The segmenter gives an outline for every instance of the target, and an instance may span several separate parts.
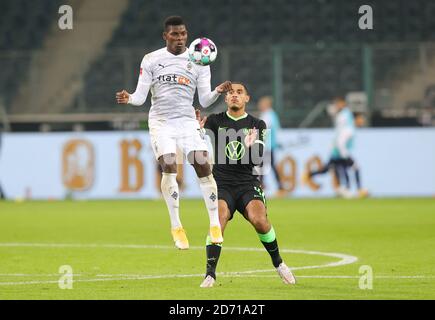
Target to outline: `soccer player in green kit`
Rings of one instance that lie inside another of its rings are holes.
[[[227,111],[219,114],[215,114],[202,118],[197,109],[197,117],[201,127],[208,130],[214,150],[215,163],[213,167],[213,172],[218,188],[218,210],[222,233],[236,210],[242,214],[245,219],[249,221],[256,231],[260,240],[271,257],[274,266],[285,284],[295,284],[295,278],[280,256],[274,229],[267,217],[266,200],[258,177],[255,173],[255,167],[261,164],[262,160],[266,127],[265,122],[246,113],[245,108],[250,99],[246,86],[241,83],[232,82],[232,89],[225,94],[225,101],[228,107]],[[205,278],[199,287],[213,287],[216,280],[216,269],[222,246],[221,244],[213,244],[207,237],[206,246],[207,261]]]

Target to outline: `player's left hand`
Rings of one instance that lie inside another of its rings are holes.
[[[218,86],[216,87],[216,91],[219,93],[223,93],[231,90],[232,89],[232,85],[231,81],[226,81],[224,82]]]
[[[257,129],[254,127],[253,129],[249,129],[249,131],[247,135],[245,137],[244,142],[247,147],[251,147],[257,139]]]
[[[128,104],[130,95],[126,90],[122,90],[122,91],[116,93],[116,100],[118,104]]]
[[[197,109],[195,111],[196,118],[199,124],[201,129],[204,128],[205,124],[207,120],[207,116],[204,116],[202,119],[201,116],[200,111],[201,110]]]

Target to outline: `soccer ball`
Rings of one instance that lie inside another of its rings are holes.
[[[204,66],[209,65],[214,62],[217,56],[217,48],[213,41],[207,38],[203,37],[194,40],[190,45],[188,51],[190,60],[196,64],[202,65]]]

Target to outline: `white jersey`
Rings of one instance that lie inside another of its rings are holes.
[[[187,118],[191,119],[195,119],[195,113],[192,105],[194,97],[195,91],[198,87],[198,94],[200,103],[204,109],[216,101],[220,94],[215,91],[211,91],[211,76],[210,67],[197,65],[190,62],[187,48],[184,53],[177,55],[171,54],[166,47],[145,55],[141,64],[140,73],[136,90],[130,97],[129,102],[134,105],[142,105],[145,101],[150,89],[152,94],[149,121],[162,121]]]
[[[335,136],[333,150],[333,157],[348,158],[350,155],[353,147],[355,131],[354,118],[352,112],[348,108],[344,108],[336,114],[335,119]]]

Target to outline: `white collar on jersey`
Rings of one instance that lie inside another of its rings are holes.
[[[165,48],[167,53],[172,56],[179,57],[185,55],[189,54],[188,53],[188,48],[186,47],[185,51],[183,53],[176,55],[170,52],[167,48],[166,46]]]
[[[230,115],[228,111],[226,111],[226,115],[231,119],[235,121],[237,121],[245,118],[249,115],[245,112],[245,114],[240,116],[241,117],[237,117],[237,118]]]

